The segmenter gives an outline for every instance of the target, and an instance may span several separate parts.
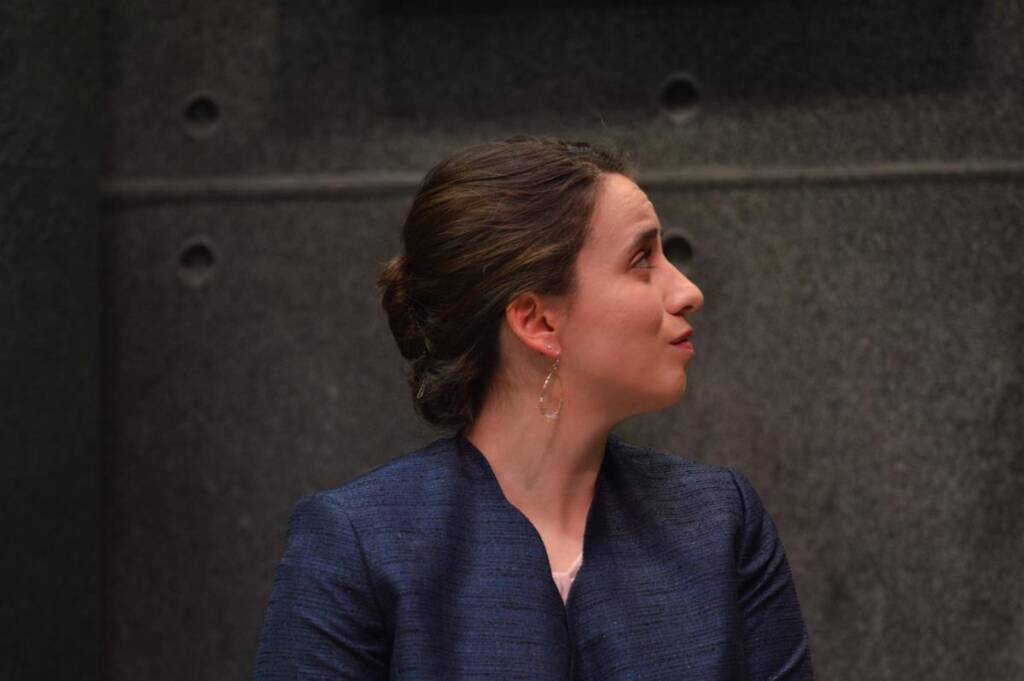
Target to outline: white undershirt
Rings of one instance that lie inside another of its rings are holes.
[[[583,556],[582,550],[573,565],[567,570],[562,572],[552,571],[552,576],[564,603],[567,601],[569,591],[581,565]]]

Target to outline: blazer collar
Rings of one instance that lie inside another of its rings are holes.
[[[565,606],[570,608],[578,591],[577,586],[585,582],[587,574],[602,569],[604,564],[612,556],[604,555],[608,553],[609,516],[619,505],[615,499],[620,494],[623,484],[620,461],[625,444],[611,432],[606,441],[605,449],[596,480],[594,496],[585,521],[582,562]],[[461,428],[452,438],[460,460],[464,463],[463,470],[478,484],[486,487],[495,504],[505,512],[521,519],[535,541],[530,542],[540,551],[531,552],[543,557],[544,572],[550,574],[550,566],[543,540],[531,521],[506,498],[488,460],[464,435]],[[561,603],[561,598],[553,581],[549,580],[557,599]]]

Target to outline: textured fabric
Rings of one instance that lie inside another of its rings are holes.
[[[582,551],[570,568],[565,571],[552,571],[552,577],[558,589],[563,602],[567,602],[567,597],[582,561]]]
[[[507,501],[486,458],[460,432],[395,459],[335,489],[306,496],[297,502],[289,524],[286,549],[275,574],[255,663],[255,679],[398,679],[410,681],[446,679],[599,680],[764,680],[812,678],[809,644],[788,565],[775,526],[749,482],[738,472],[631,445],[610,434],[586,524],[581,565],[565,605],[554,582],[543,541],[527,517]]]

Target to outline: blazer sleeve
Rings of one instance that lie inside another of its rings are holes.
[[[802,617],[795,587],[782,544],[775,525],[754,488],[741,473],[730,469],[742,503],[744,522],[738,549],[738,593],[741,618],[744,674],[741,678],[750,681],[801,681],[813,679],[808,636]]]
[[[343,507],[323,493],[304,496],[296,503],[289,522],[286,548],[275,573],[255,662],[254,681],[333,679],[387,679],[390,643],[363,553],[353,525]]]

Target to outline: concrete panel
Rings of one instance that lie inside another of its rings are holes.
[[[336,485],[435,436],[414,420],[399,361],[371,288],[377,264],[395,252],[402,214],[420,173],[446,153],[477,140],[528,131],[617,141],[633,152],[666,228],[680,230],[694,250],[685,267],[706,293],[706,308],[695,317],[697,353],[687,396],[677,407],[623,424],[626,438],[741,469],[753,480],[780,526],[796,577],[820,679],[1016,679],[1024,675],[1019,566],[1024,554],[1021,537],[1024,304],[1021,126],[1024,2],[968,3],[599,2],[582,11],[570,3],[421,3],[411,10],[395,2],[306,3],[300,7],[224,0],[185,8],[116,2],[108,11],[106,79],[115,131],[110,151],[104,234],[109,445],[110,671],[113,679],[247,676],[289,510],[299,494]],[[677,81],[675,121],[659,109],[669,77],[692,75],[696,99]]]
[[[107,379],[111,396],[108,438],[109,578],[112,584],[109,641],[111,679],[247,678],[274,569],[282,549],[286,519],[298,495],[337,484],[389,458],[404,441],[411,447],[433,432],[409,418],[395,418],[411,409],[397,349],[387,342],[387,324],[375,301],[374,269],[397,247],[397,228],[404,206],[399,200],[341,202],[159,205],[131,209],[109,216],[104,237],[108,256]]]
[[[317,2],[288,7],[266,0],[241,3],[226,0],[200,4],[185,12],[171,5],[117,2],[111,10],[112,53],[108,81],[117,133],[108,166],[110,174],[185,176],[193,174],[424,169],[455,145],[523,130],[585,136],[604,135],[625,141],[648,168],[685,165],[820,164],[975,157],[1020,158],[1024,141],[1016,115],[1024,103],[1019,77],[1023,3],[917,1],[908,3],[678,2],[604,2],[580,10],[578,3],[482,3],[433,3],[411,12],[408,3]],[[688,73],[697,84],[699,106],[687,124],[677,126],[659,111],[666,82],[676,73]],[[191,95],[204,92],[219,108],[218,123],[196,134],[186,115]]]
[[[636,442],[676,443],[675,451],[690,457],[736,466],[748,474],[776,518],[789,553],[810,632],[817,673],[827,679],[981,678],[1011,680],[1024,674],[1019,566],[1024,559],[1024,346],[1024,232],[1019,227],[1024,201],[1022,182],[960,184],[903,182],[863,185],[650,193],[665,228],[688,234],[695,253],[687,268],[705,294],[705,308],[694,316],[696,352],[684,401],[672,409],[635,419],[626,429]]]
[[[1021,498],[1022,372],[1024,234],[1016,227],[1024,196],[1016,182],[952,186],[911,182],[853,186],[651,191],[666,229],[687,234],[695,254],[684,266],[705,292],[706,306],[695,318],[697,355],[683,403],[622,425],[623,436],[693,458],[738,467],[750,476],[778,521],[789,552],[822,678],[964,678],[981,668],[985,679],[1016,679],[1021,671],[1019,606],[1024,597],[1012,576],[1024,553]],[[398,360],[372,292],[373,267],[391,252],[405,199],[397,197],[350,201],[138,206],[110,219],[112,313],[107,336],[117,358],[109,377],[114,397],[111,442],[114,679],[245,676],[290,505],[299,494],[335,485],[432,437],[414,418]],[[196,287],[181,273],[180,255],[199,242],[213,253],[212,273]]]

